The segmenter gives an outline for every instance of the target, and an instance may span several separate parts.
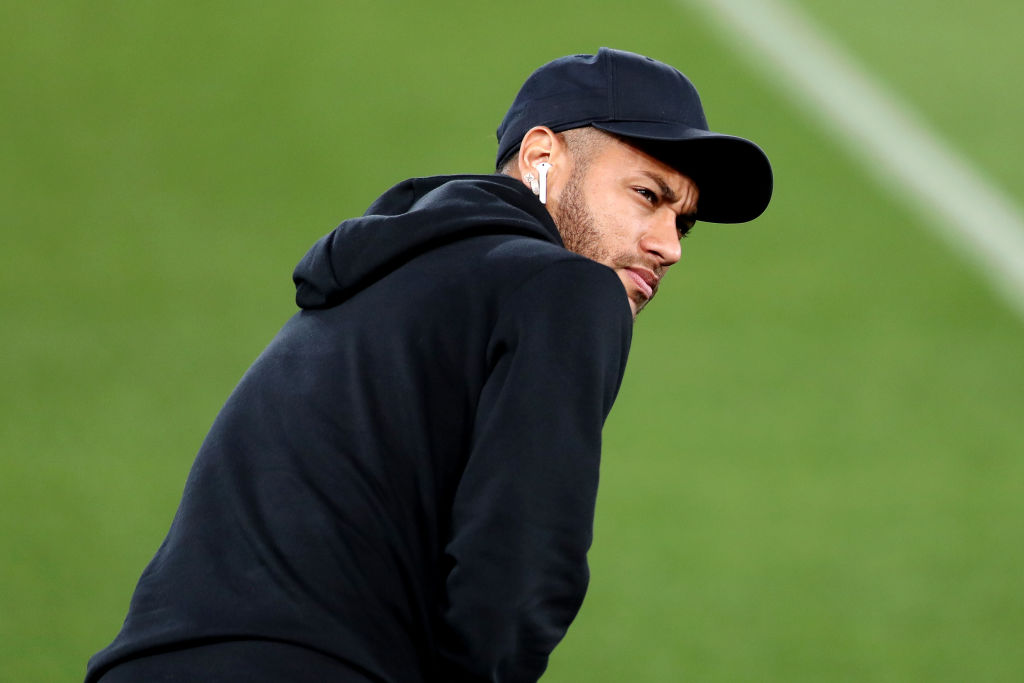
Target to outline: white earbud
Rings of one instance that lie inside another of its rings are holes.
[[[552,166],[549,162],[541,162],[534,167],[537,169],[539,176],[539,199],[542,204],[546,204],[547,194],[547,176]]]

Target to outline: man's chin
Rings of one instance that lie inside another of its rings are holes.
[[[640,295],[633,295],[628,297],[631,309],[633,319],[635,321],[651,300]]]

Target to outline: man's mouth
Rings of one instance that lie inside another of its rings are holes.
[[[637,287],[643,298],[648,300],[652,298],[659,279],[652,272],[642,268],[625,268],[627,274]]]

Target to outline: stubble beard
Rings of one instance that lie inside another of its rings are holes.
[[[636,259],[630,253],[613,254],[602,243],[602,230],[586,203],[584,196],[585,169],[574,169],[559,197],[558,205],[553,208],[552,215],[563,241],[564,246],[569,250],[614,269],[626,268],[635,264]],[[639,301],[636,316],[650,300]],[[655,286],[654,295],[658,291]]]
[[[565,247],[569,250],[596,261],[609,265],[608,252],[602,247],[597,222],[585,202],[583,188],[585,174],[579,169],[574,169],[561,194],[553,217]]]

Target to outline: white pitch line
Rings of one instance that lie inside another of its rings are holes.
[[[912,202],[928,224],[950,242],[956,250],[970,257],[1014,310],[1024,318],[1024,218],[1016,204],[945,143],[893,93],[887,91],[830,40],[809,19],[783,0],[678,0],[705,10],[724,32],[741,38],[730,44],[748,52],[757,68],[813,111],[855,158],[859,159],[897,198]]]

